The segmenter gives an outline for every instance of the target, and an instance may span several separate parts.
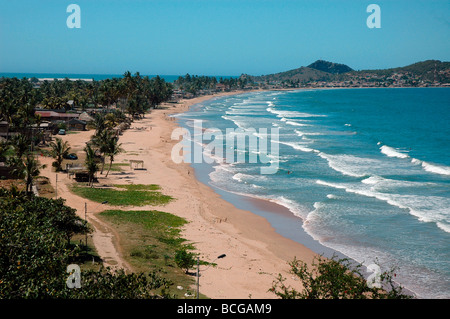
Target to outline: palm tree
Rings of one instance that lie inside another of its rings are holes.
[[[52,165],[56,168],[56,171],[61,171],[62,169],[61,165],[63,160],[65,156],[69,154],[70,148],[67,141],[63,142],[61,138],[56,138],[55,141],[50,143],[51,150],[50,153],[51,155],[55,160]]]
[[[14,157],[18,158],[19,160],[22,159],[23,155],[29,150],[31,141],[30,140],[26,135],[22,134],[17,134],[12,137],[10,141],[10,145],[13,147],[14,151]]]
[[[114,157],[120,153],[124,151],[121,147],[121,144],[118,143],[119,138],[116,136],[112,136],[106,141],[105,150],[105,156],[109,156],[110,162],[110,163],[106,176],[107,177],[109,173],[112,166],[113,160],[114,162]]]
[[[105,122],[106,126],[110,129],[112,129],[118,125],[119,124],[119,120],[113,112],[112,112],[105,114]]]
[[[91,146],[90,144],[86,144],[88,145],[83,149],[86,153],[86,157],[85,164],[88,171],[89,179],[89,184],[92,188],[94,182],[95,174],[98,170],[98,165],[96,160],[95,151]]]
[[[103,174],[104,165],[105,163],[104,158],[106,150],[107,152],[107,148],[108,140],[109,140],[113,137],[112,133],[113,132],[108,129],[102,129],[104,130],[98,132],[93,136],[92,141],[93,145],[98,148],[99,151],[102,155],[102,163],[101,170],[100,174]]]
[[[105,119],[105,115],[101,113],[95,113],[94,118],[92,123],[96,130],[95,135],[97,135],[106,129],[107,127]]]
[[[40,165],[37,159],[31,154],[27,154],[23,161],[22,160],[21,165],[17,165],[17,166],[13,168],[12,173],[19,177],[24,179],[26,186],[26,190],[27,194],[32,194],[32,189],[34,178],[40,175],[40,169],[46,168],[46,165]]]

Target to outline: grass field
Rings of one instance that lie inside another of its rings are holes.
[[[78,195],[93,201],[101,203],[107,201],[109,205],[116,206],[126,206],[165,205],[174,199],[170,196],[163,194],[159,191],[160,187],[154,184],[148,185],[136,184],[138,185],[113,185],[113,187],[107,188],[94,188],[75,185],[71,188],[73,192]]]
[[[170,294],[174,294],[179,298],[193,298],[195,294],[191,287],[195,284],[195,276],[186,274],[184,269],[178,268],[174,260],[176,251],[183,247],[194,248],[191,244],[186,244],[186,240],[180,236],[181,229],[188,221],[175,215],[155,210],[126,210],[120,209],[101,212],[98,217],[112,226],[118,234],[122,253],[124,257],[130,264],[135,272],[146,272],[157,271],[160,275],[173,283],[170,289]],[[106,201],[111,206],[129,206],[162,205],[169,203],[174,198],[160,193],[160,187],[154,184],[148,185],[139,184],[123,185],[117,184],[107,188],[94,188],[77,185],[72,186],[72,191],[78,195],[100,203]],[[190,293],[191,297],[185,297],[186,293]],[[178,289],[179,285],[184,289]]]
[[[187,223],[186,220],[171,214],[155,210],[151,211],[138,211],[108,210],[100,213],[99,217],[103,220],[111,224],[119,234],[120,242],[124,257],[132,266],[136,272],[141,272],[158,271],[162,277],[170,280],[173,284],[170,289],[170,292],[177,295],[177,298],[185,298],[184,294],[189,291],[189,287],[195,283],[195,276],[186,275],[184,271],[176,266],[174,259],[175,252],[185,244],[186,240],[180,237],[181,227]],[[177,289],[177,286],[183,286],[182,290]],[[194,295],[192,289],[190,294]]]

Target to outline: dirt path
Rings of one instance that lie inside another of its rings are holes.
[[[107,205],[103,205],[86,199],[75,194],[70,191],[69,186],[74,182],[64,173],[55,173],[52,169],[52,165],[53,159],[48,157],[40,157],[40,162],[47,165],[46,169],[41,170],[41,175],[49,178],[51,184],[57,191],[57,196],[66,200],[66,205],[75,209],[78,216],[84,220],[85,216],[93,228],[93,233],[91,233],[93,243],[98,254],[102,260],[105,267],[110,267],[114,270],[122,268],[128,273],[132,271],[132,267],[123,259],[118,242],[118,235],[114,229],[99,219],[96,215],[100,212],[112,208]],[[62,136],[63,141],[68,141],[73,150],[89,139],[92,132],[83,132],[81,133]],[[87,208],[86,217],[85,215],[85,208]]]

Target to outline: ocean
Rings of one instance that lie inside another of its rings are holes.
[[[215,98],[193,106],[188,112],[176,115],[177,121],[192,134],[185,144],[197,144],[204,148],[212,141],[223,143],[224,150],[231,148],[235,154],[244,153],[246,160],[240,162],[223,160],[224,154],[208,153],[213,163],[192,163],[199,178],[217,190],[239,207],[239,196],[267,199],[286,207],[292,212],[292,218],[278,217],[268,211],[265,216],[278,232],[303,243],[308,242],[305,236],[319,245],[309,245],[317,253],[321,246],[348,257],[366,266],[376,263],[383,271],[395,268],[395,280],[420,298],[450,298],[450,88],[379,88],[375,89],[321,89],[282,91],[261,91]],[[249,144],[245,149],[226,143],[226,128],[243,130],[231,134],[243,134],[249,132],[262,142],[272,139],[278,150],[278,156],[269,153],[270,162],[251,162],[251,155],[261,155],[261,150]],[[216,137],[198,142],[195,138],[195,120],[201,120],[202,129],[210,128]],[[274,174],[261,174],[261,167],[275,164],[279,167]],[[270,134],[275,127],[279,133],[277,140]]]
[[[122,78],[124,74],[83,74],[61,73],[10,73],[0,72],[0,78],[2,77],[11,78],[16,77],[20,79],[24,78],[32,78],[34,77],[40,79],[40,78],[47,79],[62,79],[67,78],[71,79],[94,80],[98,81],[107,79],[116,78]],[[180,76],[176,75],[161,75],[160,77],[164,79],[167,82],[174,82]],[[157,75],[148,75],[151,78]],[[141,74],[142,77],[146,75]]]
[[[32,78],[34,77],[40,79],[62,79],[66,78],[73,79],[92,80],[99,81],[107,79],[116,78],[122,78],[124,74],[82,74],[60,73],[12,73],[0,72],[0,77],[11,78],[16,77],[20,79],[24,78]],[[179,78],[180,75],[161,75],[159,76],[167,82],[172,83]],[[224,79],[238,77],[236,76],[216,76],[217,79],[224,78]],[[156,75],[147,75],[151,78],[156,77]],[[141,74],[141,76],[146,76],[146,74]]]

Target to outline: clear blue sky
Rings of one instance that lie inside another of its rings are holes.
[[[307,65],[319,59],[346,64],[355,69],[372,69],[402,66],[428,59],[450,60],[450,0],[403,0],[308,0],[129,0],[125,1],[83,0],[0,0],[0,72],[47,73],[80,73],[121,74],[127,70],[144,74],[178,75],[187,73],[209,75],[238,75],[242,73],[257,75],[279,72]],[[69,29],[66,24],[67,14],[66,9],[73,2],[81,7],[81,29]],[[381,7],[381,29],[369,29],[366,24],[367,14],[366,9],[373,2]]]

